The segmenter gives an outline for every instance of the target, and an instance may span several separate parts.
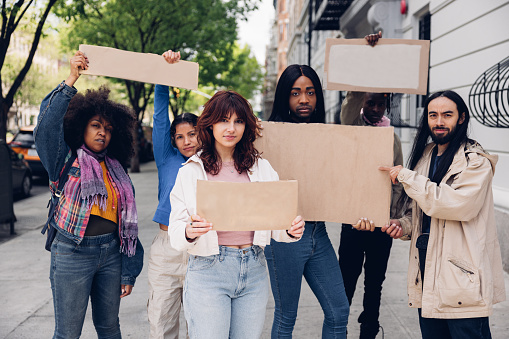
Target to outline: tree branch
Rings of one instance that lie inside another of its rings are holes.
[[[2,7],[1,11],[2,19],[1,38],[2,40],[4,39],[7,25],[6,5],[6,0],[3,0],[2,3]]]
[[[30,1],[23,10],[21,14],[20,16],[19,14],[17,21],[14,23],[12,31],[14,31],[17,27],[19,23],[25,14],[26,12],[33,2],[33,0],[30,0]]]
[[[24,66],[20,71],[18,75],[10,88],[8,93],[5,98],[6,103],[11,106],[14,96],[21,84],[29,70],[31,66],[35,53],[37,49],[45,22],[53,6],[58,0],[50,0],[39,22],[36,30],[34,34],[34,38],[29,54]]]

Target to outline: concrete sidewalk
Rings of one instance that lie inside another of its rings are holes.
[[[40,233],[41,226],[45,221],[47,212],[46,207],[49,194],[33,197],[15,203],[15,212],[18,219],[16,230],[20,235],[0,244],[0,326],[0,338],[16,339],[23,338],[51,338],[54,326],[53,308],[49,277],[50,253],[44,250],[44,238]],[[148,338],[149,328],[146,312],[146,306],[148,294],[147,273],[148,256],[151,242],[158,231],[157,225],[151,221],[157,205],[157,170],[154,162],[141,165],[141,173],[130,174],[136,189],[137,203],[139,216],[140,238],[145,248],[145,266],[131,295],[121,301],[120,321],[123,338]],[[380,322],[384,329],[386,338],[420,338],[417,311],[407,306],[406,279],[409,242],[395,241],[393,247],[383,291]],[[320,306],[304,280],[294,338],[321,338],[321,331],[323,316]],[[490,321],[493,338],[509,338],[509,301],[495,305],[495,311]],[[350,338],[358,338],[359,328],[357,318],[362,309],[362,277],[361,275],[351,311],[348,329]],[[270,298],[267,309],[263,338],[269,338],[275,302]],[[97,338],[93,327],[90,308],[84,325],[82,339]],[[336,250],[339,244],[340,229],[338,224],[327,224],[329,235]],[[185,319],[181,316],[181,338],[185,338]],[[506,290],[509,291],[509,275],[505,274]],[[381,332],[377,338],[383,338]]]

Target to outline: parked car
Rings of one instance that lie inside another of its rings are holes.
[[[17,132],[12,141],[9,144],[14,151],[19,154],[22,154],[24,158],[28,163],[34,175],[44,176],[48,174],[47,173],[39,157],[36,149],[33,135],[34,125],[30,126],[21,127],[18,133]]]
[[[13,194],[19,194],[24,197],[29,197],[32,186],[32,173],[29,165],[22,154],[16,153],[13,149],[9,147],[9,151],[11,160],[12,170],[12,176]]]

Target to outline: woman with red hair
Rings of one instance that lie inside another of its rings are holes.
[[[196,214],[196,192],[197,180],[238,182],[273,181],[280,179],[267,160],[262,159],[253,144],[256,138],[257,122],[250,105],[241,95],[232,91],[219,91],[206,104],[197,125],[200,148],[197,155],[192,156],[180,170],[174,187],[170,195],[172,210],[170,216],[169,234],[172,246],[179,250],[186,250],[190,255],[184,290],[184,309],[191,338],[259,338],[263,328],[267,300],[269,295],[268,277],[263,247],[270,244],[271,237],[278,241],[297,241],[303,234],[304,222],[300,216],[295,217],[288,231],[213,231],[211,223]]]

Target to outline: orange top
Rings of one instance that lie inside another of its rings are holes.
[[[116,186],[109,174],[106,166],[104,161],[100,163],[102,170],[103,174],[103,178],[106,188],[108,196],[107,198],[106,209],[103,211],[97,203],[92,205],[90,214],[98,216],[111,221],[118,224],[118,215],[117,206],[118,208],[117,193]]]

